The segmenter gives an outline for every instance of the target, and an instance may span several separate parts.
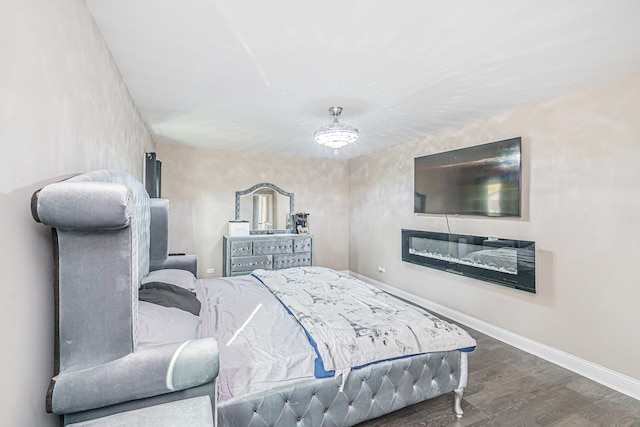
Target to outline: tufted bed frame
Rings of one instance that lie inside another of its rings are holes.
[[[382,362],[351,372],[342,390],[340,382],[335,378],[311,379],[298,382],[292,385],[274,388],[264,391],[233,398],[220,404],[217,409],[220,426],[350,426],[372,419],[413,404],[450,392],[455,392],[454,410],[458,418],[462,416],[461,401],[463,388],[466,384],[466,353],[456,351],[431,353],[393,361]]]
[[[148,196],[141,183],[126,173],[111,170],[89,172],[59,183],[50,184],[34,194],[32,204],[33,218],[54,229],[56,320],[55,372],[47,396],[47,411],[63,415],[65,424],[175,400],[204,395],[215,401],[214,380],[218,372],[218,347],[214,338],[204,338],[177,345],[166,345],[152,350],[138,349],[136,334],[139,283],[149,272],[150,212]],[[266,390],[232,397],[228,400],[211,404],[219,426],[350,426],[446,393],[454,392],[453,410],[460,418],[462,391],[467,381],[467,353],[455,350],[420,355],[372,364],[351,372],[343,383],[337,378],[308,378]],[[188,260],[187,269],[193,270],[192,260]],[[174,384],[167,383],[169,375]]]

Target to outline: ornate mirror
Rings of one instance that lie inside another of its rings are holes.
[[[250,234],[290,233],[292,230],[291,216],[294,212],[294,194],[284,191],[274,184],[266,183],[260,183],[246,190],[236,192],[235,219],[250,221]]]

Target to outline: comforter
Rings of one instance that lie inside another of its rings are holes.
[[[441,320],[427,312],[397,299],[350,276],[320,267],[301,267],[286,270],[270,271],[256,270],[253,276],[240,276],[232,278],[204,279],[196,281],[196,294],[202,303],[200,337],[214,336],[218,341],[220,353],[220,370],[218,378],[217,393],[220,401],[298,381],[341,374],[343,383],[350,369],[381,361],[424,353],[461,349],[471,350],[476,342],[462,329]]]
[[[281,302],[296,318],[306,332],[321,361],[316,361],[315,377],[331,376],[336,371],[344,371],[371,363],[430,352],[445,351],[460,349],[470,351],[476,346],[475,340],[465,331],[457,326],[441,320],[420,308],[400,300],[387,293],[346,274],[322,267],[302,267],[275,271],[257,270],[253,273]]]

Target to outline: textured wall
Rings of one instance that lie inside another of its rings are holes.
[[[153,151],[153,143],[130,98],[128,92],[95,24],[83,0],[3,0],[0,4],[0,131],[0,220],[2,227],[0,266],[0,327],[3,350],[0,357],[3,370],[0,388],[0,412],[3,426],[37,426],[56,425],[56,417],[45,413],[46,390],[53,372],[53,341],[54,323],[52,249],[49,229],[35,222],[30,214],[30,198],[33,192],[47,183],[90,169],[115,168],[127,171],[141,179],[144,151]]]
[[[640,341],[636,339],[640,322],[638,268],[640,256],[640,114],[640,74],[602,86],[433,135],[350,161],[350,269],[516,333],[640,380]],[[531,294],[402,262],[400,228],[439,231],[447,231],[445,216],[413,215],[413,157],[515,137],[523,137],[524,187],[527,202],[522,220],[449,217],[451,233],[535,240],[537,247],[537,295]],[[378,264],[386,267],[386,274],[377,273]]]
[[[170,199],[170,251],[194,253],[198,256],[199,276],[205,276],[207,268],[214,267],[216,276],[222,275],[222,236],[227,233],[227,222],[235,217],[235,191],[245,190],[258,183],[269,182],[295,194],[295,211],[305,211],[310,213],[309,222],[310,231],[314,236],[314,264],[341,270],[348,268],[348,164],[346,160],[282,156],[257,153],[224,151],[158,143],[156,149],[158,159],[162,161],[162,196]]]

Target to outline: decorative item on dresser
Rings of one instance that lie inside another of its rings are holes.
[[[223,273],[224,277],[250,274],[255,269],[275,270],[292,267],[309,266],[313,265],[313,236],[309,234],[283,234],[253,235],[247,236],[224,236],[223,255]]]
[[[309,230],[307,224],[309,213],[305,212],[296,212],[294,215],[295,229],[297,232],[302,234],[304,233],[308,233]]]

